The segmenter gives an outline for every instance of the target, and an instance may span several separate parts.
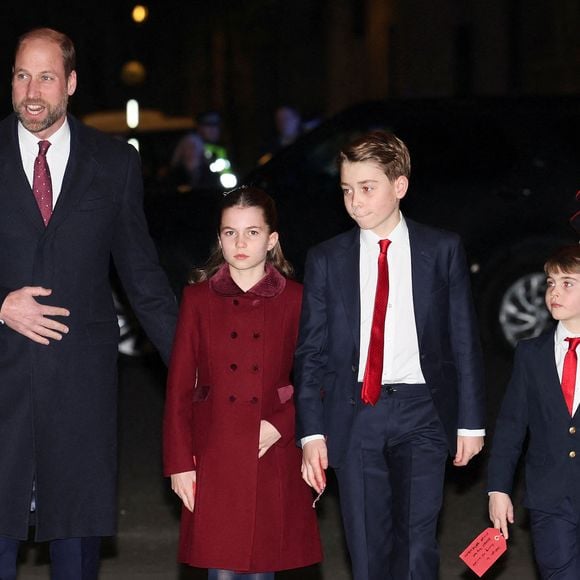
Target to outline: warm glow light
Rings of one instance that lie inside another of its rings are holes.
[[[126,108],[126,122],[128,127],[132,129],[136,128],[139,124],[139,105],[137,101],[132,99],[127,101]]]
[[[132,11],[132,17],[134,22],[139,23],[143,23],[147,19],[148,15],[148,10],[146,6],[142,5],[135,5]]]
[[[237,179],[235,175],[231,173],[225,173],[220,176],[220,181],[223,187],[227,189],[230,189],[236,187],[237,183]]]
[[[139,150],[139,143],[138,139],[134,138],[130,138],[129,140],[128,138],[128,143],[134,147],[138,152]]]

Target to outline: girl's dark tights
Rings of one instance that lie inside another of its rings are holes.
[[[274,572],[253,573],[238,573],[229,570],[215,569],[208,569],[208,580],[274,580],[275,574]]]

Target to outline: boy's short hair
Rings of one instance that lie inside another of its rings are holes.
[[[402,176],[409,178],[411,169],[410,154],[404,142],[392,133],[385,131],[373,131],[354,140],[340,151],[337,162],[340,171],[344,162],[373,162],[379,165],[391,182]]]
[[[572,245],[567,245],[559,248],[551,254],[544,265],[544,271],[548,276],[558,270],[563,272],[572,273],[580,273],[580,244],[576,244]]]

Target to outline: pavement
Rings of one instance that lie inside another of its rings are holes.
[[[156,357],[151,356],[140,359],[122,359],[120,363],[120,468],[119,491],[119,536],[104,540],[100,580],[199,580],[207,578],[206,572],[176,564],[178,533],[179,505],[161,473],[161,428],[165,375],[165,370]],[[486,457],[484,453],[465,469],[448,467],[444,505],[440,521],[439,539],[441,547],[440,580],[469,580],[478,578],[457,557],[470,541],[489,525],[484,485]],[[335,481],[330,475],[327,491],[317,506],[325,556],[321,565],[277,574],[279,580],[351,580],[341,525]],[[508,550],[485,576],[486,580],[534,580],[538,578],[534,567],[526,512],[517,503],[522,490],[516,493],[516,522],[511,531]],[[489,412],[492,424],[510,369],[510,358],[487,354]],[[49,579],[49,567],[46,546],[30,543],[23,545],[18,580]]]

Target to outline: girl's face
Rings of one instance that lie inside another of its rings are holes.
[[[275,246],[278,240],[277,232],[270,232],[264,218],[263,210],[258,207],[229,207],[222,212],[219,240],[225,261],[235,270],[249,273],[253,272],[261,274],[264,272],[267,252]]]

